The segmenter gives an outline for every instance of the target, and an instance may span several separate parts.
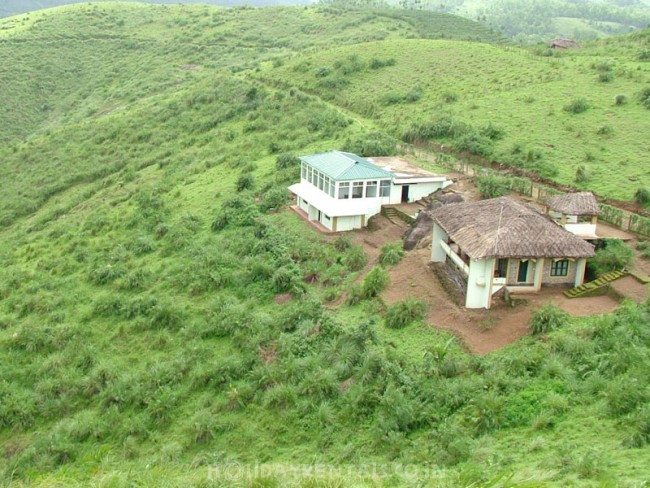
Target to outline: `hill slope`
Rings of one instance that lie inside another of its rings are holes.
[[[0,212],[0,478],[11,486],[414,486],[454,486],[535,483],[589,486],[599,483],[637,484],[650,476],[647,367],[650,344],[648,305],[627,305],[614,315],[589,319],[561,319],[562,328],[540,340],[532,338],[487,357],[469,356],[455,339],[419,321],[397,331],[386,327],[383,301],[371,298],[333,310],[322,305],[351,290],[368,257],[348,240],[323,237],[282,207],[288,202],[286,185],[299,178],[294,153],[308,153],[378,141],[393,151],[395,142],[376,131],[375,121],[330,103],[337,99],[329,89],[316,96],[285,86],[321,65],[291,71],[278,88],[258,79],[290,65],[299,50],[317,51],[332,43],[358,43],[358,58],[375,52],[375,78],[392,69],[390,58],[365,40],[419,36],[416,22],[382,15],[323,9],[224,10],[201,7],[86,5],[43,13],[5,29],[0,47],[2,58],[34,80],[0,93],[3,105],[18,97],[30,118],[3,117],[4,141],[0,154]],[[362,78],[357,58],[344,57],[340,69]]]
[[[582,184],[604,196],[630,200],[637,188],[648,182],[647,141],[642,135],[650,131],[650,114],[640,98],[650,80],[650,65],[642,59],[650,40],[650,31],[644,31],[625,38],[599,42],[563,54],[481,44],[443,41],[403,40],[368,44],[360,54],[354,47],[342,47],[300,57],[282,67],[265,69],[261,76],[270,82],[289,82],[292,86],[320,96],[332,103],[373,119],[393,135],[406,141],[430,140],[477,154],[500,163],[525,168],[564,184],[575,185],[577,168],[586,167],[590,179]],[[372,70],[372,60],[390,58],[396,63],[380,70]],[[363,69],[345,68],[352,56]]]

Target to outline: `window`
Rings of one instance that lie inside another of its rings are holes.
[[[551,269],[551,276],[568,276],[569,264],[569,260],[559,260],[553,262]]]
[[[366,198],[373,198],[377,196],[377,181],[368,181],[366,184]]]
[[[353,182],[352,193],[352,198],[362,198],[363,196],[363,188],[364,184],[361,180],[361,182]]]
[[[507,276],[508,268],[508,264],[509,260],[507,259],[498,259],[496,264],[495,273],[495,277],[500,278],[506,278]]]
[[[389,197],[390,195],[390,187],[391,183],[390,180],[385,180],[380,182],[380,191],[379,196],[382,197]]]
[[[318,182],[318,188],[322,191],[323,191],[324,185],[324,178],[323,174],[319,173]]]
[[[334,180],[330,180],[330,183],[328,189],[328,193],[330,197],[334,198],[335,196],[336,187],[336,183]]]
[[[350,189],[349,186],[350,186],[349,182],[341,182],[340,184],[339,182],[339,187],[338,198],[341,199],[345,199],[349,198]]]
[[[310,167],[308,167],[307,170],[307,180],[310,182],[308,183],[312,183],[313,171],[314,170]]]
[[[305,164],[303,162],[301,165],[301,178],[303,179],[307,179],[307,169]]]

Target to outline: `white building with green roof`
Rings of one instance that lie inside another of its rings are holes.
[[[446,177],[432,174],[417,168],[417,178],[409,178],[403,167],[409,163],[402,162],[399,173],[391,171],[391,166],[382,167],[374,162],[351,153],[333,151],[300,157],[301,163],[301,182],[288,187],[290,191],[296,195],[299,209],[305,213],[309,220],[318,222],[332,232],[344,231],[365,227],[369,218],[379,213],[382,205],[416,201],[451,183]]]

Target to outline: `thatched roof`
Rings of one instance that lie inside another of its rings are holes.
[[[434,220],[464,252],[474,259],[497,257],[502,258],[581,258],[594,256],[594,247],[590,244],[569,232],[531,207],[504,197],[476,202],[445,205],[433,210],[432,215]]]
[[[579,192],[577,193],[570,193],[553,196],[546,199],[545,203],[551,210],[569,215],[600,215],[600,209],[596,199],[592,192]]]
[[[571,39],[565,38],[552,39],[548,44],[548,47],[552,48],[567,49],[574,48],[578,48],[581,46],[576,41]]]

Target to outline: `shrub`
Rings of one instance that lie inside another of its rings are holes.
[[[376,265],[366,276],[363,281],[362,292],[364,298],[375,298],[385,289],[389,281],[389,277],[386,271],[382,268]]]
[[[426,312],[426,304],[413,298],[409,298],[403,301],[397,302],[389,307],[386,312],[385,321],[386,326],[393,329],[400,329],[405,327],[415,321],[422,319]]]
[[[493,173],[489,173],[482,176],[478,176],[476,179],[476,183],[482,198],[486,199],[499,197],[507,194],[510,192],[508,179],[500,175]]]
[[[617,270],[622,270],[629,267],[632,263],[634,256],[634,251],[621,240],[617,239],[608,239],[604,241],[604,247],[596,251],[595,256],[588,261],[589,265],[597,275],[601,275],[605,273]]]
[[[397,150],[397,141],[391,137],[379,132],[371,132],[357,137],[356,139],[348,139],[343,146],[343,150],[349,152],[357,154],[361,156],[391,156],[395,154]]]
[[[421,88],[417,87],[407,92],[407,93],[404,97],[404,101],[408,103],[413,103],[417,101],[422,97],[423,93]]]
[[[569,319],[569,315],[558,307],[552,304],[548,304],[543,307],[533,312],[533,315],[529,324],[529,327],[534,334],[540,334],[549,332],[565,325]]]
[[[620,106],[626,104],[627,102],[627,97],[624,95],[620,94],[615,97],[615,104],[616,106]]]
[[[235,188],[237,192],[241,192],[241,191],[253,188],[254,184],[254,176],[248,172],[244,174],[240,175],[236,181]]]
[[[302,285],[301,281],[300,270],[296,265],[289,265],[278,268],[273,274],[271,279],[273,284],[274,290],[279,293],[286,292],[295,292],[300,290]]]
[[[352,271],[358,271],[362,269],[367,263],[368,259],[362,247],[358,246],[352,246],[347,252],[344,258],[344,264]]]
[[[614,77],[613,73],[608,71],[607,72],[603,72],[599,73],[598,77],[598,81],[603,83],[607,83],[613,81]]]
[[[383,67],[392,66],[396,64],[396,59],[394,58],[389,58],[384,60],[377,58],[372,58],[369,64],[370,69],[378,69]]]
[[[505,133],[504,129],[489,122],[488,124],[480,129],[480,134],[485,137],[491,140],[498,140],[502,139]]]
[[[609,135],[613,133],[614,131],[612,127],[609,125],[605,124],[600,126],[599,126],[595,132],[599,135]]]
[[[639,93],[638,97],[642,105],[647,108],[650,109],[650,88],[646,88]]]
[[[564,111],[574,114],[578,114],[582,113],[586,111],[590,108],[588,101],[584,98],[578,98],[563,107]]]
[[[643,187],[636,190],[634,197],[634,201],[639,204],[645,207],[646,206],[650,205],[650,191],[647,187]]]
[[[327,67],[320,67],[315,70],[315,76],[318,78],[320,78],[328,76],[330,73],[330,69]]]
[[[379,258],[380,263],[385,266],[388,265],[394,265],[398,264],[404,255],[402,241],[394,243],[389,243],[382,246]]]
[[[590,180],[590,175],[588,170],[584,165],[580,165],[576,170],[575,180],[575,183],[580,184],[586,183]]]
[[[351,239],[347,236],[339,236],[334,242],[334,247],[337,251],[342,252],[347,250],[351,248],[352,246]]]
[[[300,164],[300,159],[293,154],[288,152],[286,152],[278,155],[276,159],[276,168],[282,170],[290,167],[299,166]]]
[[[454,144],[454,149],[457,151],[467,151],[473,154],[485,157],[490,157],[494,151],[493,147],[492,140],[475,132],[469,132],[458,139]]]
[[[260,205],[263,210],[275,209],[280,208],[285,205],[288,199],[289,193],[287,187],[282,186],[272,188],[265,193]]]

